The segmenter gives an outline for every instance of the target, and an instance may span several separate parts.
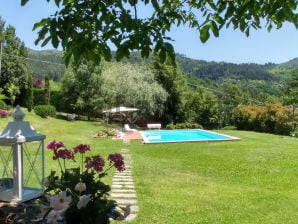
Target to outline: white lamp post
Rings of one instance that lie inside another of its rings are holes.
[[[9,123],[0,134],[0,200],[5,201],[10,201],[21,202],[33,199],[42,195],[44,190],[43,184],[44,176],[44,140],[46,136],[35,131],[27,121],[22,121],[25,115],[18,105],[13,114],[14,121]]]

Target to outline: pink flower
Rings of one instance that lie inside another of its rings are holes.
[[[47,148],[49,149],[56,150],[60,148],[64,147],[64,143],[62,142],[57,142],[54,140],[49,142],[48,141]]]
[[[90,151],[90,146],[85,144],[81,144],[79,145],[74,148],[74,152],[75,154],[78,153],[83,154],[87,151]]]
[[[108,160],[110,160],[110,164],[114,163],[114,165],[119,172],[121,172],[125,170],[124,158],[123,157],[121,154],[115,153],[116,154],[111,154],[108,156]]]
[[[90,157],[86,157],[85,162],[85,166],[87,169],[91,169],[92,168],[97,172],[102,172],[103,170],[104,165],[105,167],[105,161],[101,157],[97,155],[98,156],[92,156],[92,158]]]
[[[71,151],[67,149],[59,149],[61,150],[54,151],[54,154],[53,159],[56,160],[61,158],[62,159],[68,159],[75,160],[74,155],[75,154]]]

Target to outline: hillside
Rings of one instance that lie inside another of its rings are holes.
[[[207,79],[216,81],[228,78],[235,78],[239,80],[276,80],[278,79],[269,72],[268,67],[275,67],[275,65],[269,65],[271,66],[266,65],[252,64],[237,64],[222,62],[210,62],[199,60],[190,59],[182,56],[178,54],[177,58],[182,70],[186,73],[201,79]]]
[[[278,65],[279,67],[286,68],[294,68],[294,69],[298,67],[298,58],[295,58],[289,61]]]
[[[258,64],[236,64],[224,62],[210,62],[188,58],[180,54],[177,54],[176,58],[181,69],[194,83],[210,83],[213,85],[224,82],[226,80],[231,80],[244,81],[241,83],[245,85],[248,83],[251,85],[255,86],[261,83],[263,85],[268,85],[267,89],[272,88],[278,83],[287,79],[292,69],[298,69],[298,58],[293,59],[285,63],[279,64],[275,64],[269,63],[264,65]],[[55,81],[59,81],[63,75],[66,67],[63,64],[63,54],[61,51],[53,50],[49,50],[37,51],[29,49],[29,58],[34,59],[29,61],[32,66],[33,72],[41,77],[48,75]],[[149,63],[153,58],[144,59],[137,53],[135,52],[131,54],[130,59],[124,59],[123,62],[128,63],[140,64],[141,63]],[[274,92],[274,90],[270,90],[270,92]]]
[[[64,54],[60,51],[56,50],[46,50],[38,51],[30,49],[28,49],[28,58],[30,58],[29,62],[32,66],[33,74],[38,76],[41,77],[45,77],[47,74],[52,79],[55,81],[59,81],[63,75],[65,70],[64,62],[62,58]]]

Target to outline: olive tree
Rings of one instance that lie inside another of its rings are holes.
[[[119,63],[113,62],[115,63],[106,63],[104,67],[103,73],[104,85],[103,84],[105,95],[105,101],[106,107],[119,106],[123,105],[126,106],[136,107],[140,109],[138,113],[146,116],[159,115],[163,112],[164,108],[164,104],[166,100],[168,95],[161,85],[156,82],[153,74],[148,66],[142,65],[138,65]]]

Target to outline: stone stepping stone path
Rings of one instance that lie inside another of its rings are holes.
[[[124,148],[120,150],[122,155],[123,155],[125,163],[125,168],[126,170],[122,172],[116,172],[113,178],[112,188],[110,196],[111,196],[111,199],[116,201],[118,205],[118,206],[117,210],[122,214],[123,214],[122,220],[129,221],[135,219],[139,210],[136,193],[132,176],[131,165],[131,156],[129,150]]]

